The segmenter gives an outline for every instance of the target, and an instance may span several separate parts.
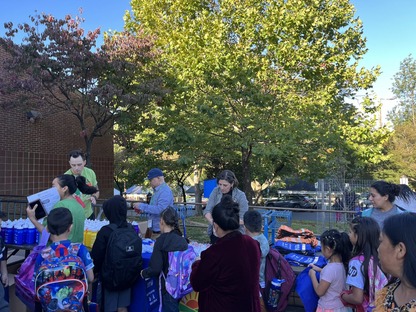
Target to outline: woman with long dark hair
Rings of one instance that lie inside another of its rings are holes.
[[[393,277],[391,283],[378,292],[376,296],[376,311],[416,311],[416,214],[411,212],[404,213],[392,216],[385,220],[383,229],[380,238],[380,244],[378,250],[381,266],[384,271]]]
[[[52,182],[52,186],[56,188],[59,194],[61,200],[53,206],[54,208],[61,207],[68,208],[72,214],[73,220],[73,224],[71,232],[69,236],[69,240],[74,243],[83,243],[84,232],[85,214],[83,208],[73,195],[78,188],[85,194],[94,194],[98,190],[94,187],[88,186],[84,177],[80,176],[75,178],[74,175],[64,174],[56,177]],[[32,209],[29,205],[26,210],[28,217],[35,226],[39,232],[42,232],[47,223],[47,216],[42,224],[36,219],[35,212],[37,205]]]
[[[232,200],[231,196],[227,195],[222,198],[221,202],[214,207],[212,211],[213,225],[213,232],[218,238],[217,242],[201,253],[201,259],[194,262],[192,266],[191,279],[191,283],[194,290],[199,292],[199,312],[223,311],[232,312],[242,311],[249,312],[260,312],[260,301],[259,272],[261,252],[258,242],[247,235],[242,234],[239,230],[240,225],[239,208],[237,203]]]
[[[370,194],[369,198],[374,208],[367,209],[362,212],[362,216],[374,218],[373,219],[379,224],[380,230],[383,226],[384,220],[390,216],[403,212],[403,210],[394,204],[395,199],[400,193],[400,188],[397,184],[391,183],[384,181],[376,181],[371,185],[370,190]]]

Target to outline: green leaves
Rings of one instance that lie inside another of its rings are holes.
[[[152,61],[159,52],[153,49],[153,38],[145,36],[137,27],[134,36],[128,33],[108,34],[105,39],[105,45],[97,50],[96,42],[100,29],[86,32],[81,27],[83,20],[80,16],[72,17],[68,15],[61,19],[45,14],[31,16],[31,26],[25,23],[13,28],[13,23],[6,23],[7,37],[0,40],[1,45],[12,55],[11,61],[7,63],[0,84],[0,88],[6,92],[14,95],[6,105],[20,105],[38,109],[48,114],[64,111],[74,115],[79,122],[86,145],[86,155],[89,155],[94,138],[104,135],[107,131],[112,129],[114,121],[118,119],[122,122],[141,114],[150,102],[159,100],[165,93],[159,74],[159,66],[152,67]],[[16,44],[12,41],[15,34],[20,31],[24,34],[22,43]],[[25,88],[25,93],[19,92],[23,84]],[[124,129],[128,127],[120,124],[120,128]]]
[[[132,15],[128,17],[127,28],[134,29],[142,24],[146,33],[155,36],[155,44],[163,53],[159,56],[166,65],[166,71],[172,92],[166,100],[170,107],[161,111],[162,127],[155,126],[155,131],[169,134],[163,141],[165,149],[198,163],[202,158],[206,162],[241,163],[242,180],[247,191],[251,190],[250,181],[276,171],[307,176],[325,175],[325,163],[329,157],[328,148],[348,150],[348,155],[353,155],[364,146],[374,146],[374,153],[380,150],[379,140],[370,129],[374,126],[364,122],[365,114],[359,115],[354,107],[345,103],[343,98],[354,94],[357,89],[370,87],[377,74],[376,70],[358,69],[356,62],[366,51],[361,22],[354,18],[354,8],[348,1],[310,0],[238,1],[232,0],[195,2],[183,0],[158,1],[133,0],[132,5]],[[362,153],[364,162],[375,160],[368,154]],[[345,141],[354,141],[357,145]]]

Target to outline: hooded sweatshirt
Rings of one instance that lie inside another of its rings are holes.
[[[118,227],[125,227],[129,226],[129,225],[126,219],[127,217],[127,205],[126,200],[122,196],[116,195],[103,203],[103,211],[110,224],[117,224]],[[110,236],[113,230],[107,225],[102,227],[97,234],[96,239],[92,248],[91,255],[94,262],[94,273],[100,273],[105,259],[107,244]]]
[[[168,270],[168,251],[182,251],[188,249],[188,244],[185,238],[181,236],[175,231],[170,232],[161,234],[156,240],[149,264],[148,268],[144,269],[142,274],[144,278],[154,277],[158,277],[162,270],[166,276]]]

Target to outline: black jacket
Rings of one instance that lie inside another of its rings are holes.
[[[166,276],[168,269],[168,251],[182,251],[188,249],[188,244],[185,238],[181,236],[177,233],[173,231],[170,232],[161,234],[156,240],[149,264],[148,268],[144,269],[142,274],[144,278],[154,277],[158,277],[163,269],[163,271]]]

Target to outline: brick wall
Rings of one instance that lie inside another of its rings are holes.
[[[26,115],[28,109],[20,108],[14,108],[4,109],[0,108],[0,195],[22,195],[26,196],[49,187],[54,177],[65,172],[69,168],[67,153],[73,149],[80,149],[85,150],[85,143],[80,134],[81,129],[78,121],[74,116],[67,112],[52,113],[47,111],[41,111],[43,117],[36,119],[34,123],[29,121]],[[91,157],[91,167],[96,173],[102,198],[112,197],[113,189],[114,159],[113,148],[113,139],[110,133],[102,137],[94,139]],[[0,49],[0,65],[5,56],[4,51]],[[0,92],[0,103],[6,97]]]

